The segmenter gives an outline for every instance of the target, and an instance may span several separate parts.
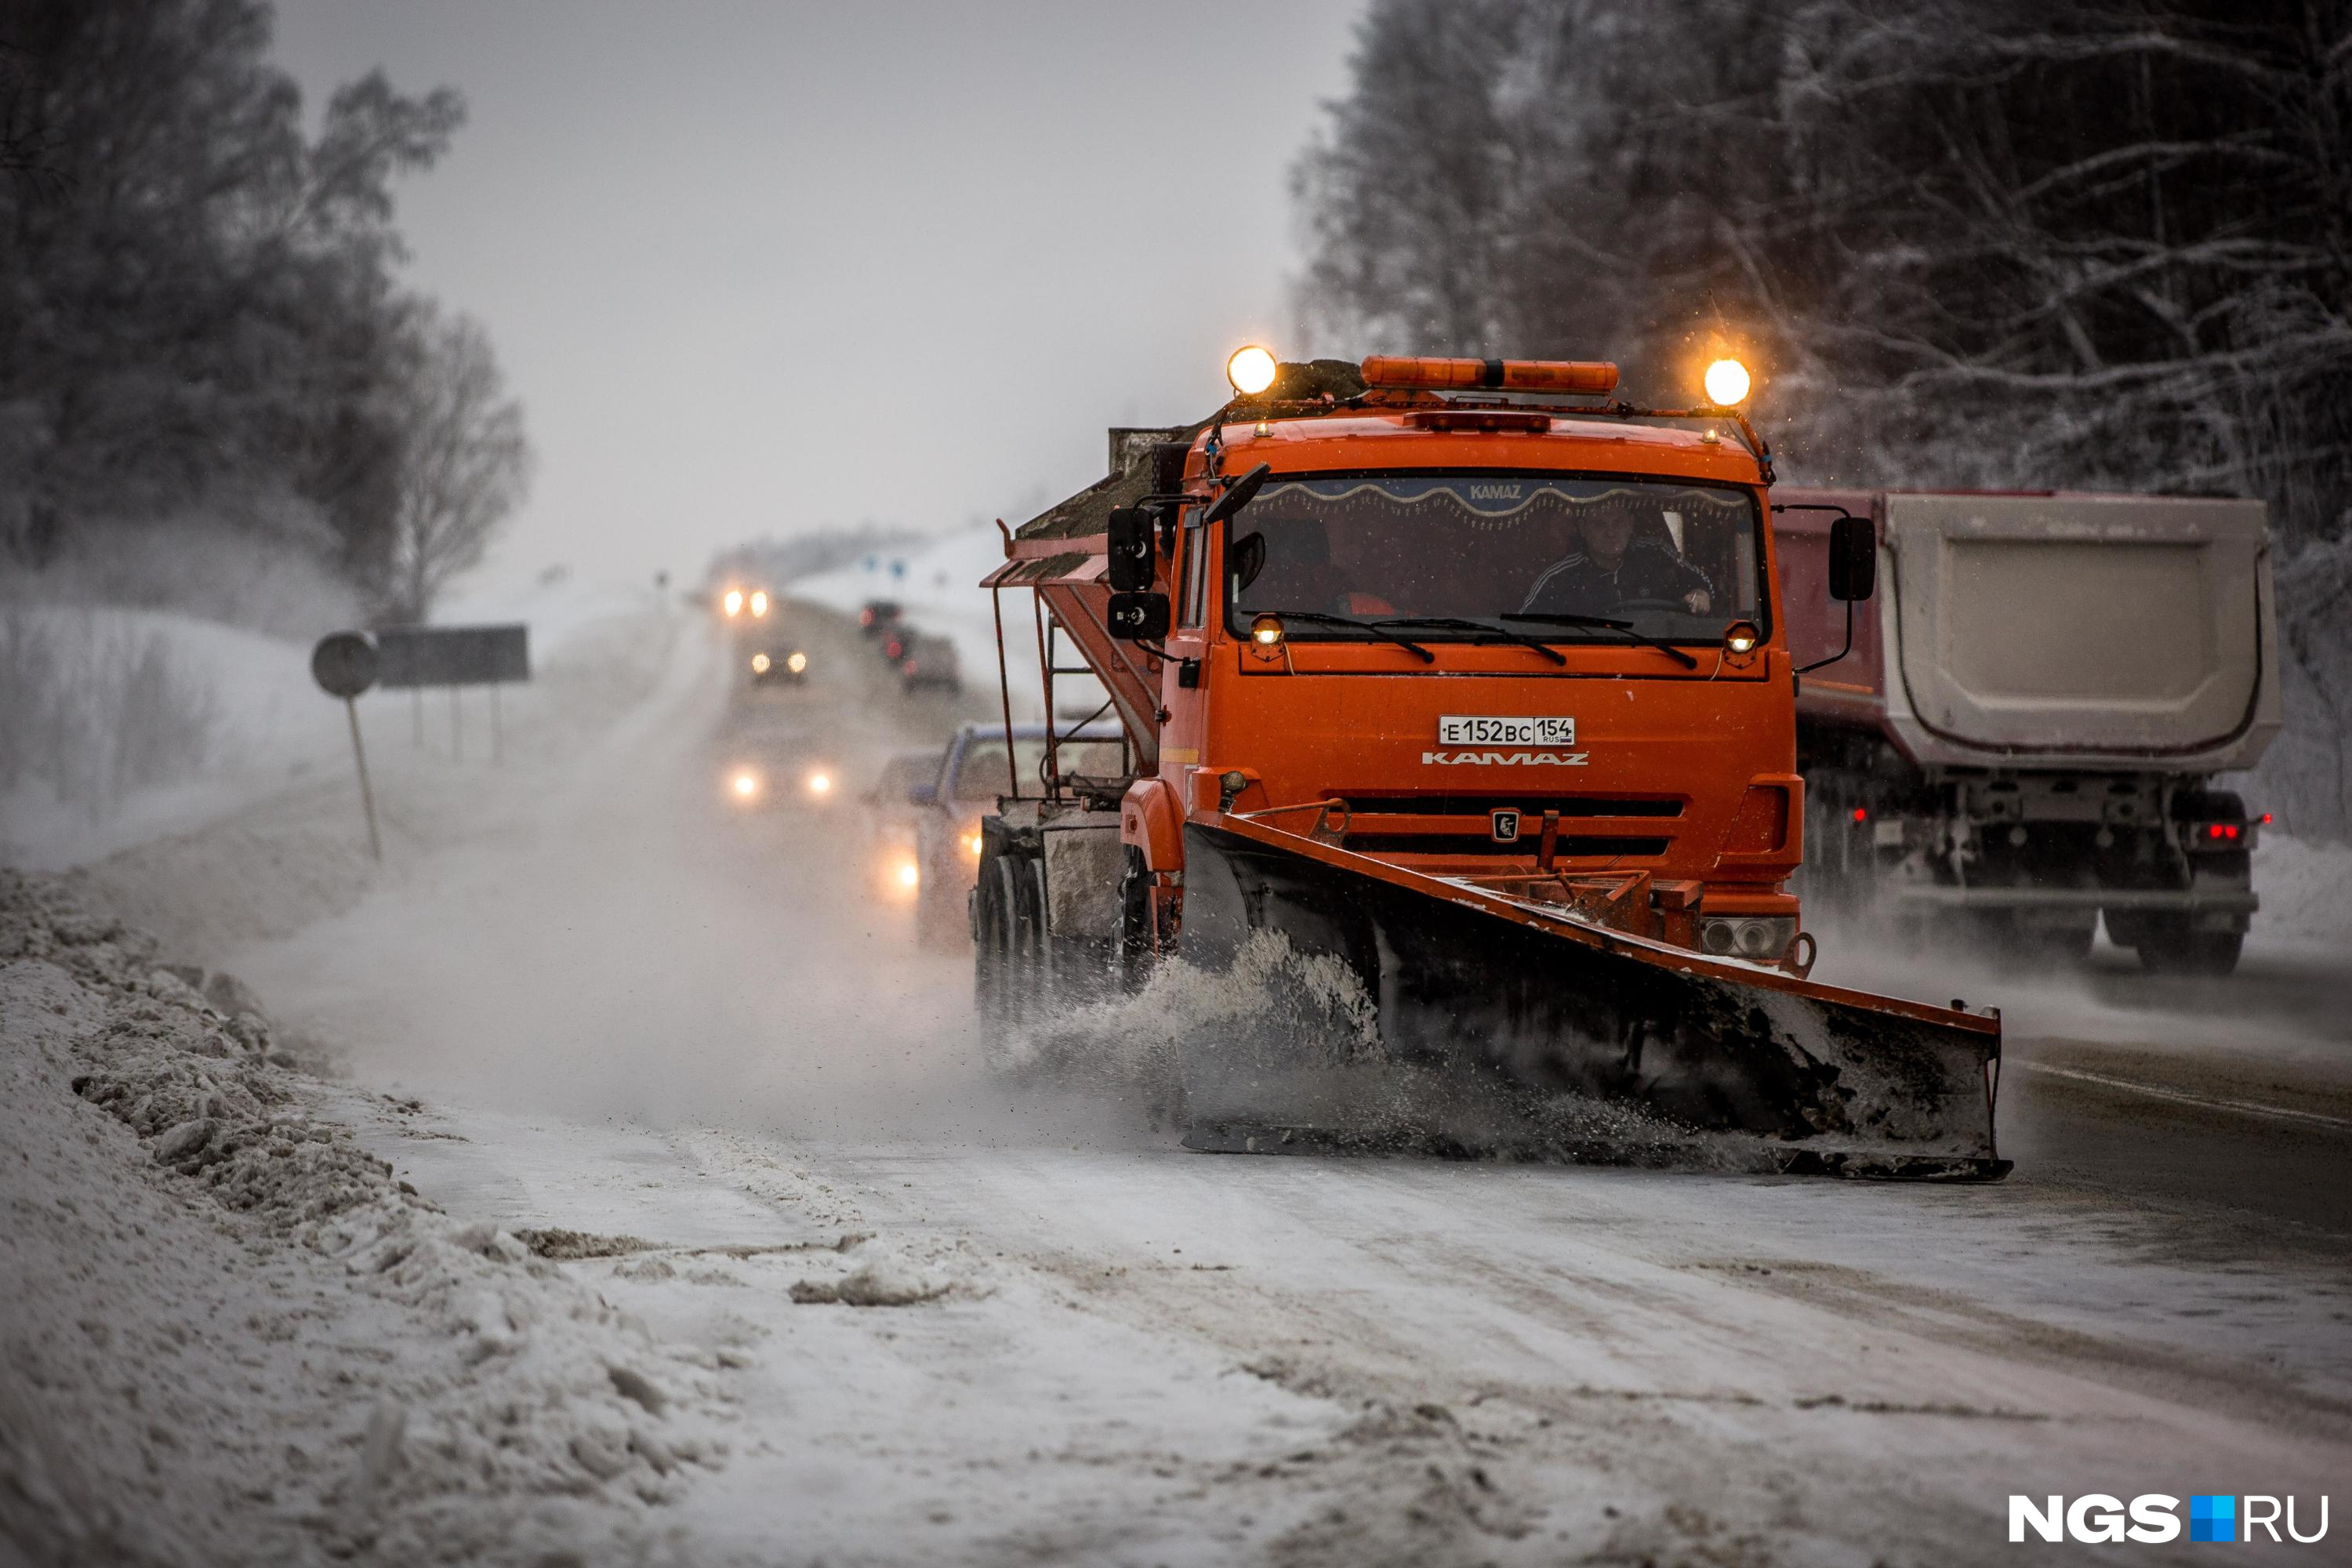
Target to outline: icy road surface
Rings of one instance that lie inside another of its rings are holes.
[[[1948,1563],[2054,1558],[2006,1542],[2009,1493],[2336,1492],[2352,1467],[2352,986],[2343,956],[2256,949],[2231,984],[2154,985],[2108,952],[2088,977],[1924,973],[1851,957],[1829,975],[2003,1005],[2011,1031],[2000,1131],[2018,1173],[2000,1186],[1935,1188],[1563,1166],[1194,1156],[1152,1125],[1115,1038],[1087,1090],[1048,1102],[991,1074],[967,1010],[967,959],[915,952],[905,910],[877,898],[877,858],[852,795],[878,756],[986,710],[984,698],[902,700],[838,621],[787,606],[815,668],[803,690],[740,690],[730,640],[680,613],[612,625],[510,735],[505,766],[396,753],[386,760],[394,864],[357,889],[346,801],[322,785],[259,815],[101,865],[89,886],[200,963],[226,964],[351,1076],[338,1100],[367,1143],[456,1217],[648,1243],[562,1268],[712,1375],[736,1414],[727,1458],[649,1510],[665,1557],[691,1563]],[[2247,1549],[2173,1545],[2164,1561],[2236,1561]],[[813,766],[850,784],[818,804],[802,787]],[[728,784],[759,769],[760,808],[740,809]],[[619,1557],[616,1541],[582,1538],[585,1561]]]

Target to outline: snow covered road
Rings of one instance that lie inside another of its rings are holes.
[[[250,824],[98,868],[89,886],[257,986],[288,1031],[349,1069],[320,1103],[455,1219],[584,1235],[558,1267],[709,1382],[726,1458],[688,1468],[625,1537],[580,1522],[575,1560],[712,1563],[1970,1563],[2036,1554],[2006,1540],[2009,1493],[2263,1491],[2316,1498],[2352,1461],[2352,982],[2333,957],[2258,951],[2237,985],[2158,993],[2119,969],[2032,982],[1977,974],[1951,991],[2004,1005],[2011,1034],[2001,1135],[2019,1172],[2000,1186],[1936,1188],[1566,1166],[1188,1155],[1145,1114],[1146,1088],[1107,1071],[1088,1092],[1051,1098],[992,1074],[968,1016],[964,962],[915,951],[903,911],[871,898],[872,856],[855,812],[794,795],[807,765],[859,771],[892,746],[940,734],[956,706],[900,700],[853,633],[808,615],[817,679],[802,691],[732,692],[725,641],[675,617],[595,643],[610,679],[573,672],[501,769],[395,776],[395,865],[362,891],[289,889],[191,911],[186,891]],[[774,787],[765,810],[730,805],[723,779],[756,763]]]

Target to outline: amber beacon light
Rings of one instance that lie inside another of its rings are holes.
[[[1368,387],[1425,390],[1491,390],[1561,393],[1605,395],[1616,390],[1619,368],[1611,362],[1545,361],[1375,355],[1362,360],[1360,371]]]

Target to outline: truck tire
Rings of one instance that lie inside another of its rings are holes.
[[[983,1022],[997,1027],[1015,1026],[1037,1016],[1047,1005],[1052,982],[1052,952],[1045,937],[1042,857],[1012,844],[983,863],[973,900],[975,951],[975,1002]]]
[[[1156,957],[1152,921],[1150,874],[1140,850],[1131,845],[1125,847],[1123,872],[1119,885],[1121,922],[1117,956],[1117,980],[1121,990],[1129,995],[1139,991],[1150,977]]]
[[[993,862],[983,862],[978,880],[969,898],[974,959],[974,1003],[976,1014],[984,1026],[995,1029],[1005,1022],[1007,945]]]

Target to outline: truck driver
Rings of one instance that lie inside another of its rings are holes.
[[[1706,574],[1682,558],[1666,538],[1645,531],[1637,538],[1635,517],[1624,508],[1603,506],[1588,512],[1579,521],[1583,547],[1555,562],[1538,577],[1520,607],[1521,613],[1602,614],[1633,603],[1678,604],[1692,614],[1704,614],[1712,606],[1712,585]]]

